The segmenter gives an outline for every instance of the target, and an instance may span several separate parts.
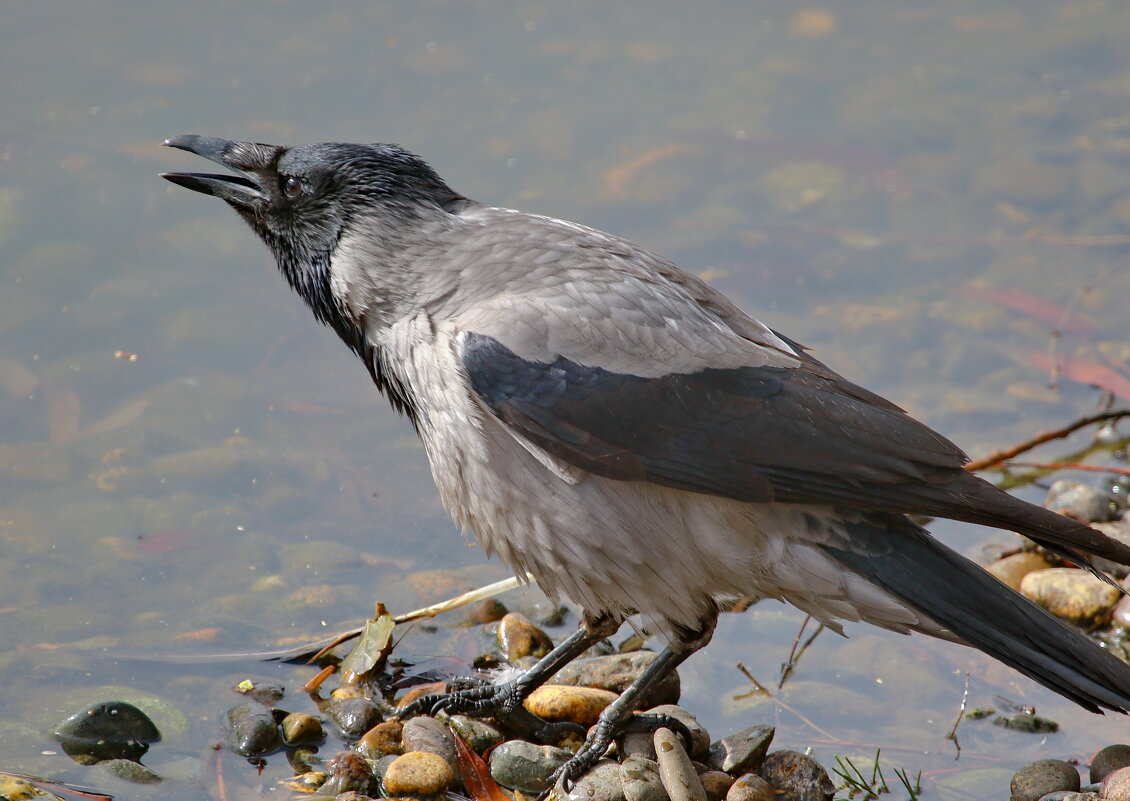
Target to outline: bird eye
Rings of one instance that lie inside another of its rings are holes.
[[[283,191],[286,197],[292,199],[298,197],[302,192],[302,185],[300,180],[293,176],[287,177],[283,180]]]

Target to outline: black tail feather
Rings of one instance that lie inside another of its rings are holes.
[[[843,522],[846,536],[823,547],[839,563],[916,609],[969,644],[1095,713],[1104,708],[1124,713],[1130,709],[1130,666],[1106,651],[1088,637],[1016,593],[979,566],[933,539],[928,532],[901,515],[874,514]]]

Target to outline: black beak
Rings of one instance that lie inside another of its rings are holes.
[[[161,177],[186,188],[220,198],[238,207],[250,208],[267,200],[258,176],[237,166],[232,157],[238,149],[239,143],[214,137],[194,135],[180,135],[165,140],[164,145],[196,154],[235,171],[237,175],[194,173],[162,173]]]

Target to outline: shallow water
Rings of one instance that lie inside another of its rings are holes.
[[[165,136],[191,132],[264,141],[394,140],[424,155],[455,188],[477,199],[585,222],[632,238],[675,258],[848,376],[900,403],[978,455],[1094,409],[1099,392],[1083,383],[1099,364],[1125,377],[1128,357],[1130,93],[1130,8],[1114,2],[856,3],[826,7],[773,3],[453,3],[70,4],[38,1],[7,4],[0,54],[0,468],[0,767],[98,786],[125,798],[198,798],[210,779],[217,718],[238,699],[226,688],[247,675],[272,677],[294,690],[312,671],[249,661],[196,665],[191,656],[299,643],[357,623],[378,599],[400,612],[505,574],[461,541],[436,500],[422,451],[345,348],[317,324],[278,278],[266,252],[222,204],[172,188],[156,172],[201,167],[188,156],[158,147]],[[711,647],[684,667],[684,701],[716,735],[775,720],[778,745],[857,757],[882,748],[885,764],[922,772],[930,799],[1003,796],[1009,770],[1037,757],[1079,758],[1128,736],[1125,721],[1093,716],[966,649],[849,626],[850,641],[824,633],[804,657],[780,708],[733,699],[749,690],[736,661],[770,684],[802,619],[800,613],[770,603],[725,619]],[[144,761],[170,780],[157,789],[123,784],[57,754],[45,730],[106,689],[153,696],[170,709],[165,739]],[[1059,734],[1039,737],[963,723],[960,761],[945,738],[960,705],[966,671],[971,705],[1004,695],[1062,723]],[[404,654],[473,656],[482,642],[441,619],[435,633],[418,626],[399,645]],[[1065,332],[1057,347],[1083,367],[1052,391],[1040,362],[1055,327]],[[965,552],[1006,535],[942,522],[937,534]],[[229,759],[227,777],[256,782],[250,767]],[[263,781],[286,771],[274,756]]]

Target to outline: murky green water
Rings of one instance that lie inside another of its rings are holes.
[[[322,636],[365,617],[379,598],[399,612],[504,574],[461,541],[435,499],[422,451],[343,346],[315,323],[278,278],[266,252],[222,204],[169,187],[155,173],[200,166],[158,146],[166,136],[189,132],[266,141],[395,140],[422,154],[459,190],[477,199],[577,220],[633,238],[674,257],[852,378],[895,399],[978,454],[1093,409],[1099,393],[1069,376],[1054,393],[1039,362],[1057,325],[1084,381],[1099,364],[1126,378],[1130,284],[1130,8],[1118,2],[850,3],[382,3],[66,3],[8,2],[0,40],[0,625],[0,767],[99,786],[125,798],[199,798],[213,785],[217,718],[237,700],[227,687],[249,674],[298,686],[312,671],[245,661],[197,665],[191,655],[267,648]],[[1004,797],[1008,771],[1035,757],[1078,757],[1130,735],[1126,722],[1091,716],[971,651],[854,628],[849,642],[824,634],[804,658],[782,709],[732,700],[748,689],[736,661],[768,683],[786,654],[802,616],[769,604],[726,619],[713,645],[684,668],[685,702],[716,734],[775,720],[781,747],[816,746],[821,761],[882,750],[889,764],[923,771],[930,798]],[[165,739],[144,761],[170,780],[158,788],[126,785],[59,755],[44,731],[86,701],[110,694],[148,697],[167,710]],[[1062,722],[1060,734],[1038,737],[964,724],[959,762],[944,737],[956,715],[967,670],[973,704],[1004,694]],[[405,653],[474,655],[478,643],[443,622],[435,635],[419,627],[400,645]],[[943,523],[934,530],[964,549],[994,535]],[[255,788],[255,771],[231,758],[225,780]],[[156,653],[185,657],[159,662],[121,657]],[[261,781],[286,772],[277,756]]]

